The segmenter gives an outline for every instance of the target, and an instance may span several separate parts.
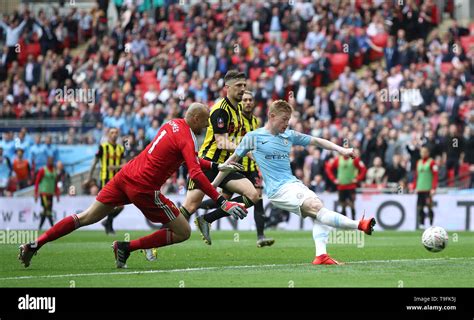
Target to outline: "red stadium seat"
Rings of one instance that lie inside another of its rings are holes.
[[[336,47],[337,47],[338,51],[338,52],[342,52],[342,44],[340,40],[334,40],[333,42]]]
[[[186,32],[184,24],[184,22],[180,21],[174,21],[169,23],[170,28],[173,33],[179,38],[183,38],[184,37]]]
[[[469,51],[469,47],[474,44],[474,35],[470,35],[472,36],[466,36],[460,37],[460,39],[461,45],[465,52],[467,52]]]
[[[102,75],[102,79],[106,81],[108,81],[113,75],[114,74],[117,67],[118,66],[112,65],[108,65],[105,69]]]
[[[288,31],[284,31],[282,33],[281,31],[281,35],[284,43],[285,41],[285,44],[288,38]]]
[[[139,72],[136,73],[136,76],[140,83],[141,82],[145,82],[156,81],[156,75],[154,71],[145,71],[141,73]]]
[[[351,68],[354,69],[359,69],[363,64],[363,55],[361,54],[358,56],[354,56],[354,57],[351,63]]]
[[[41,48],[39,42],[32,43],[28,44],[25,44],[23,41],[21,44],[22,47],[20,48],[24,48],[23,53],[23,55],[21,54],[22,52],[20,52],[20,54],[23,59],[24,56],[25,60],[25,61],[29,54],[31,54],[35,57],[38,57],[41,53]]]
[[[157,47],[150,47],[149,52],[151,57],[155,57],[157,56],[159,52],[159,48]]]
[[[249,77],[252,81],[256,81],[262,72],[262,68],[250,68],[249,73]]]
[[[453,68],[454,67],[452,63],[450,62],[443,62],[442,64],[441,62],[441,66],[440,68],[441,72],[445,74],[450,72]]]
[[[322,74],[318,73],[319,74],[316,74],[313,80],[313,86],[316,87],[320,87],[321,85],[322,78]]]
[[[238,34],[240,38],[242,46],[246,49],[248,48],[251,42],[251,33],[249,32],[238,32]]]
[[[240,57],[236,54],[234,54],[233,56],[232,54],[231,60],[233,65],[237,65],[241,63],[241,61]]]
[[[371,37],[371,41],[376,45],[380,47],[385,48],[387,44],[388,38],[388,34],[384,33],[383,34],[379,34],[373,37]],[[384,53],[383,52],[379,52],[372,49],[371,48],[369,55],[370,60],[372,61],[377,60],[383,57]]]
[[[224,14],[223,13],[219,13],[215,15],[215,18],[217,22],[223,22],[225,17],[224,18]]]
[[[385,47],[387,44],[388,38],[388,34],[386,33],[381,33],[383,34],[379,34],[371,38],[372,42],[376,45],[380,47]]]
[[[353,29],[355,36],[360,36],[365,29],[366,28],[358,27],[353,27]]]
[[[348,65],[349,61],[349,55],[345,53],[334,53],[336,54],[331,54],[329,55],[329,59],[331,63],[331,77],[332,79],[336,79],[344,70],[344,68]]]

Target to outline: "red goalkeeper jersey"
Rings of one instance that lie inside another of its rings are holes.
[[[198,148],[196,138],[191,129],[184,119],[175,119],[170,121],[162,126],[153,140],[140,154],[124,166],[119,173],[124,178],[133,183],[137,189],[142,189],[146,191],[153,190],[158,190],[175,171],[185,162],[191,179],[195,181],[202,191],[215,201],[220,195],[211,184],[201,169],[211,169],[213,163],[197,157]]]

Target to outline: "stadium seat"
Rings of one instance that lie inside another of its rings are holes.
[[[139,72],[135,73],[136,76],[140,83],[141,82],[149,82],[156,81],[156,75],[154,71],[145,71],[141,73]]]
[[[445,74],[450,72],[453,68],[454,67],[452,63],[450,62],[444,62],[442,63],[441,64],[440,69],[442,73],[446,73]]]
[[[242,46],[246,49],[248,48],[251,42],[251,36],[250,32],[238,32],[238,34],[240,38]]]
[[[343,72],[345,67],[348,65],[349,61],[349,55],[345,53],[334,53],[336,54],[331,54],[329,55],[329,59],[331,63],[331,79],[335,79]]]
[[[234,55],[233,54],[231,58],[232,64],[233,65],[237,65],[241,63],[241,59],[240,59],[239,55],[235,54]]]
[[[26,50],[28,54],[31,54],[36,57],[40,55],[41,53],[41,47],[39,42],[34,42],[27,45]]]
[[[19,65],[24,65],[27,59],[27,55],[26,44],[23,38],[20,38],[18,43],[20,51],[18,53],[17,58]]]
[[[313,86],[316,87],[320,87],[321,85],[322,78],[322,74],[320,73],[319,73],[315,75],[313,81]]]
[[[363,55],[361,54],[358,56],[354,56],[353,60],[351,61],[351,65],[350,65],[352,69],[359,69],[363,64]]]
[[[158,54],[160,49],[157,47],[150,47],[149,52],[151,57],[156,57]]]
[[[387,44],[388,38],[388,34],[384,33],[383,34],[379,34],[373,37],[371,37],[371,41],[376,45],[380,47],[385,48]],[[384,52],[379,52],[372,49],[371,48],[369,55],[369,59],[372,61],[378,60],[384,56]]]
[[[460,37],[460,39],[461,45],[465,52],[467,53],[469,51],[469,47],[473,44],[474,44],[474,35],[470,35],[472,36],[466,36]]]
[[[262,72],[262,69],[260,68],[250,68],[249,73],[249,77],[252,81],[256,81]]]
[[[185,35],[186,31],[184,26],[184,22],[180,21],[174,21],[169,23],[170,28],[173,33],[179,38],[183,38]]]
[[[216,21],[221,23],[223,22],[225,17],[223,13],[219,13],[215,15],[215,17]]]
[[[467,82],[466,85],[466,95],[469,96],[471,95],[472,91],[472,84],[471,82]]]
[[[108,81],[114,74],[117,68],[117,66],[115,65],[107,65],[102,75],[102,79],[105,81]]]
[[[356,36],[360,36],[364,30],[366,28],[360,27],[353,27],[353,31],[355,35]]]

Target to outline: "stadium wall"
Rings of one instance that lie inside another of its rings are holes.
[[[415,230],[416,224],[416,195],[359,195],[356,202],[356,207],[358,218],[364,213],[368,216],[375,216],[377,220],[376,230],[393,230],[408,231]],[[435,196],[435,215],[434,224],[450,231],[456,231],[467,230],[474,231],[474,198],[472,194],[458,195],[445,194]],[[36,229],[39,223],[39,215],[41,211],[40,203],[35,203],[33,198],[0,198],[0,229]],[[114,227],[118,230],[147,230],[160,227],[147,221],[134,205],[128,205],[122,213],[114,220]],[[79,213],[90,205],[94,198],[89,196],[82,196],[72,197],[66,196],[61,198],[60,202],[54,202],[55,221],[73,213]],[[253,209],[249,209],[249,217],[237,222],[226,218],[215,223],[213,228],[223,230],[254,230]],[[313,222],[309,219],[302,219],[294,214],[290,214],[289,220],[284,228],[288,230],[311,230]],[[329,209],[337,209],[337,194],[323,194],[321,197]],[[179,206],[184,200],[184,195],[172,195],[168,197]],[[85,227],[86,230],[100,230],[104,228],[98,223],[93,225]],[[264,199],[267,215],[269,214],[271,209],[267,200]],[[193,222],[190,227],[195,228]]]

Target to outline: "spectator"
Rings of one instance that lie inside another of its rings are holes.
[[[13,160],[13,170],[16,176],[17,190],[25,188],[31,184],[31,168],[28,160],[24,159],[24,151],[22,148],[18,148],[16,152],[17,157]]]
[[[373,186],[377,188],[382,188],[383,186],[384,180],[386,173],[386,171],[384,167],[382,167],[382,160],[379,156],[375,157],[373,162],[373,166],[368,169],[365,182],[367,186]]]
[[[64,165],[61,161],[58,161],[56,165],[57,178],[57,182],[59,190],[62,195],[75,195],[75,193],[72,189],[70,193],[71,179],[69,173],[65,170]]]
[[[0,196],[4,196],[5,195],[5,191],[8,187],[10,183],[10,179],[12,174],[12,168],[11,163],[8,157],[4,156],[4,150],[2,146],[0,146]]]
[[[50,21],[46,18],[45,18],[41,20],[43,21],[35,20],[36,25],[41,29],[40,46],[41,44],[41,53],[43,56],[50,50],[54,52],[56,51],[58,44],[58,40],[54,31],[54,29],[51,25]]]
[[[159,128],[159,124],[158,120],[154,119],[152,122],[151,126],[147,128],[145,137],[147,141],[152,141],[158,132]]]
[[[204,49],[203,53],[199,59],[198,68],[198,72],[201,79],[205,79],[213,76],[217,68],[217,61],[215,56],[210,53],[210,51],[209,47],[204,48]]]
[[[8,131],[3,133],[3,139],[1,145],[1,146],[3,150],[3,155],[11,161],[12,163],[15,153],[16,146],[13,137],[13,133],[12,131]]]
[[[445,150],[447,160],[446,164],[448,172],[448,175],[450,170],[453,170],[454,176],[458,176],[460,165],[464,156],[465,145],[463,135],[458,134],[458,130],[456,124],[451,124],[449,127],[449,134],[447,138]]]
[[[29,157],[33,172],[34,172],[34,176],[36,176],[38,169],[46,165],[47,157],[46,147],[45,145],[41,143],[41,135],[37,134],[35,137],[33,146],[31,145],[29,153]]]
[[[385,182],[388,188],[396,188],[396,192],[400,192],[400,190],[404,190],[406,183],[406,171],[403,164],[401,156],[398,154],[394,154],[390,163],[392,163],[388,167],[386,171]]]
[[[465,131],[469,133],[465,135],[466,145],[466,150],[464,160],[469,166],[470,178],[470,183],[469,188],[474,188],[474,129],[472,128],[467,128],[468,129]]]
[[[58,161],[59,155],[59,151],[56,145],[54,144],[52,144],[52,138],[49,134],[45,139],[45,150],[47,157],[51,157],[53,159],[53,163],[55,163]]]
[[[0,20],[0,26],[4,31],[6,35],[6,45],[8,48],[8,54],[6,60],[6,65],[13,61],[17,60],[17,56],[19,41],[21,35],[25,26],[26,26],[29,16],[28,12],[25,12],[24,17],[21,23],[18,22],[18,19],[15,18],[10,24],[6,24],[3,20],[4,19]]]
[[[318,194],[321,194],[327,191],[325,182],[322,176],[323,175],[318,174],[316,175],[315,175],[313,180],[310,182],[310,186],[309,188],[314,192]]]
[[[25,70],[24,74],[23,79],[28,88],[31,89],[34,84],[35,86],[39,83],[41,75],[41,66],[37,63],[36,63],[35,59],[31,53],[28,57],[27,63],[25,66]]]

